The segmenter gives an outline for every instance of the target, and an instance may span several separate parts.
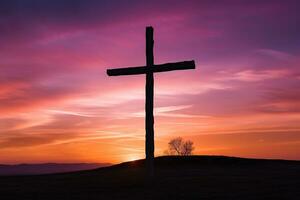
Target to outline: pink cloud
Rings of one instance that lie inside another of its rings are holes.
[[[275,69],[277,70],[260,70],[262,71],[247,70],[241,71],[234,73],[221,72],[221,73],[223,76],[223,77],[219,79],[223,80],[235,80],[240,81],[251,82],[264,81],[270,79],[276,79],[285,77],[289,75],[290,73],[288,70],[284,69],[279,70]]]

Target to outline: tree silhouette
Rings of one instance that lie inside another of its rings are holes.
[[[189,140],[185,141],[180,137],[178,137],[170,140],[168,144],[168,151],[167,149],[164,153],[168,155],[176,155],[187,156],[192,155],[193,150],[195,149],[193,145],[193,142]]]

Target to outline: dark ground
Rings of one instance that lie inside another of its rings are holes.
[[[1,165],[0,163],[0,176],[9,175],[27,175],[46,174],[60,173],[67,172],[73,172],[77,171],[95,169],[97,168],[110,166],[112,164],[106,163],[45,163],[41,164],[28,164],[8,165]]]
[[[150,182],[146,181],[144,169],[144,160],[135,161],[104,168],[93,170],[71,173],[47,175],[23,176],[12,176],[0,177],[0,200],[13,199],[28,199],[32,200],[39,199],[44,200],[53,199],[57,200],[62,199],[83,199],[87,200],[92,199],[170,199],[239,199],[243,200],[252,199],[300,199],[300,161],[266,160],[235,158],[219,156],[192,156],[188,157],[158,157],[155,161],[155,179]]]

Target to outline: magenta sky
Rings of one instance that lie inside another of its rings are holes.
[[[155,63],[161,63],[195,59],[197,70],[159,74],[155,75],[156,137],[156,155],[162,154],[170,138],[180,136],[195,141],[197,154],[219,154],[250,157],[300,159],[300,26],[299,1],[254,1],[175,1],[127,1],[31,0],[25,1],[5,0],[0,2],[0,163],[41,162],[53,161],[58,162],[117,162],[144,157],[144,76],[117,77],[106,77],[106,68],[141,65],[145,64],[145,27],[151,24],[154,28],[155,52]]]

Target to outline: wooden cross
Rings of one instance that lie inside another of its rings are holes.
[[[195,61],[187,61],[172,63],[161,64],[155,65],[154,62],[153,47],[154,43],[153,36],[153,27],[146,27],[146,66],[133,67],[112,69],[107,69],[107,74],[110,76],[131,75],[146,74],[146,98],[145,107],[146,117],[145,122],[146,136],[145,147],[146,161],[149,175],[151,176],[153,175],[154,153],[154,124],[153,107],[154,85],[153,73],[171,71],[176,70],[180,70],[195,69]]]

